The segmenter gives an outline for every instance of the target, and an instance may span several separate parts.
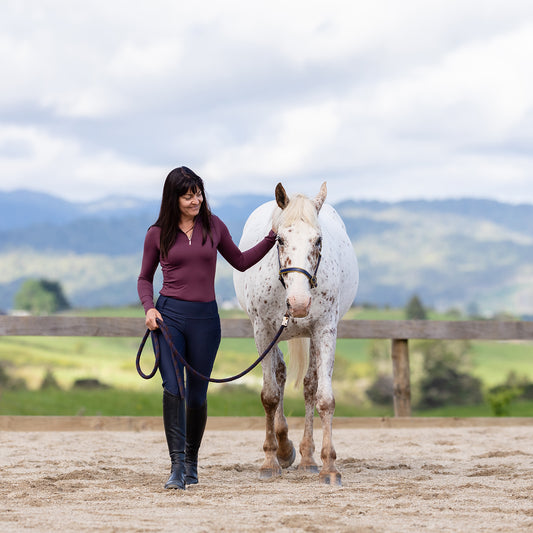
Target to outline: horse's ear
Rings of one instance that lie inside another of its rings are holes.
[[[321,186],[320,190],[317,196],[315,197],[314,202],[317,212],[319,212],[326,198],[327,194],[327,187],[326,182],[323,182]]]
[[[284,188],[281,183],[278,183],[275,190],[275,195],[276,201],[278,205],[281,209],[283,209],[288,206],[289,200],[289,199]]]

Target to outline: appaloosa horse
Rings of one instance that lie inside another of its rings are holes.
[[[289,340],[290,359],[300,358],[300,377],[303,364],[301,354],[308,359],[308,367],[304,378],[305,428],[300,447],[301,460],[299,469],[317,472],[318,466],[314,459],[313,420],[315,406],[320,416],[323,432],[320,479],[324,483],[341,484],[341,476],[335,466],[336,453],[332,441],[332,424],[335,402],[331,384],[336,344],[337,324],[354,301],[358,284],[358,265],[352,244],[347,236],[344,224],[334,208],[324,203],[327,193],[325,182],[314,200],[298,194],[289,199],[281,183],[276,187],[275,200],[262,205],[251,214],[244,227],[240,248],[247,249],[257,242],[273,227],[278,236],[277,244],[261,262],[243,273],[235,272],[234,283],[239,302],[251,319],[257,349],[261,354],[276,334],[286,312],[290,316],[288,324],[279,340]],[[281,468],[288,468],[295,461],[295,449],[288,437],[288,425],[283,410],[283,398],[286,379],[286,366],[277,343],[262,363],[263,373],[263,386],[261,397],[266,416],[265,460],[260,469],[260,479],[281,475]],[[308,349],[308,354],[302,351],[304,344]]]

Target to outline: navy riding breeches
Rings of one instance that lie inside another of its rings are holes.
[[[180,300],[160,295],[155,308],[161,313],[164,322],[168,328],[174,346],[191,367],[205,376],[210,377],[221,338],[220,320],[216,301],[206,302],[192,302]],[[174,395],[179,395],[178,381],[170,349],[160,330],[156,330],[160,348],[160,359],[159,368],[164,388]],[[185,386],[185,393],[187,405],[192,408],[204,406],[206,400],[208,382],[196,376],[188,371]],[[184,369],[182,364],[178,363],[179,371],[183,382]]]

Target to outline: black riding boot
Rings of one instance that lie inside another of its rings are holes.
[[[187,407],[186,428],[185,479],[185,484],[198,484],[198,479],[197,469],[198,461],[198,454],[206,423],[207,417],[207,403],[202,406],[197,408],[193,408]]]
[[[165,431],[171,462],[171,473],[169,478],[165,485],[165,489],[185,489],[185,467],[184,463],[185,455],[185,402],[179,397],[172,394],[166,390],[163,391],[163,418]]]

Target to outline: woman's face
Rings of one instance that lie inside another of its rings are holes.
[[[198,189],[194,193],[191,189],[185,194],[179,197],[179,208],[182,215],[188,218],[197,216],[199,214],[200,208],[203,198],[201,191]]]

